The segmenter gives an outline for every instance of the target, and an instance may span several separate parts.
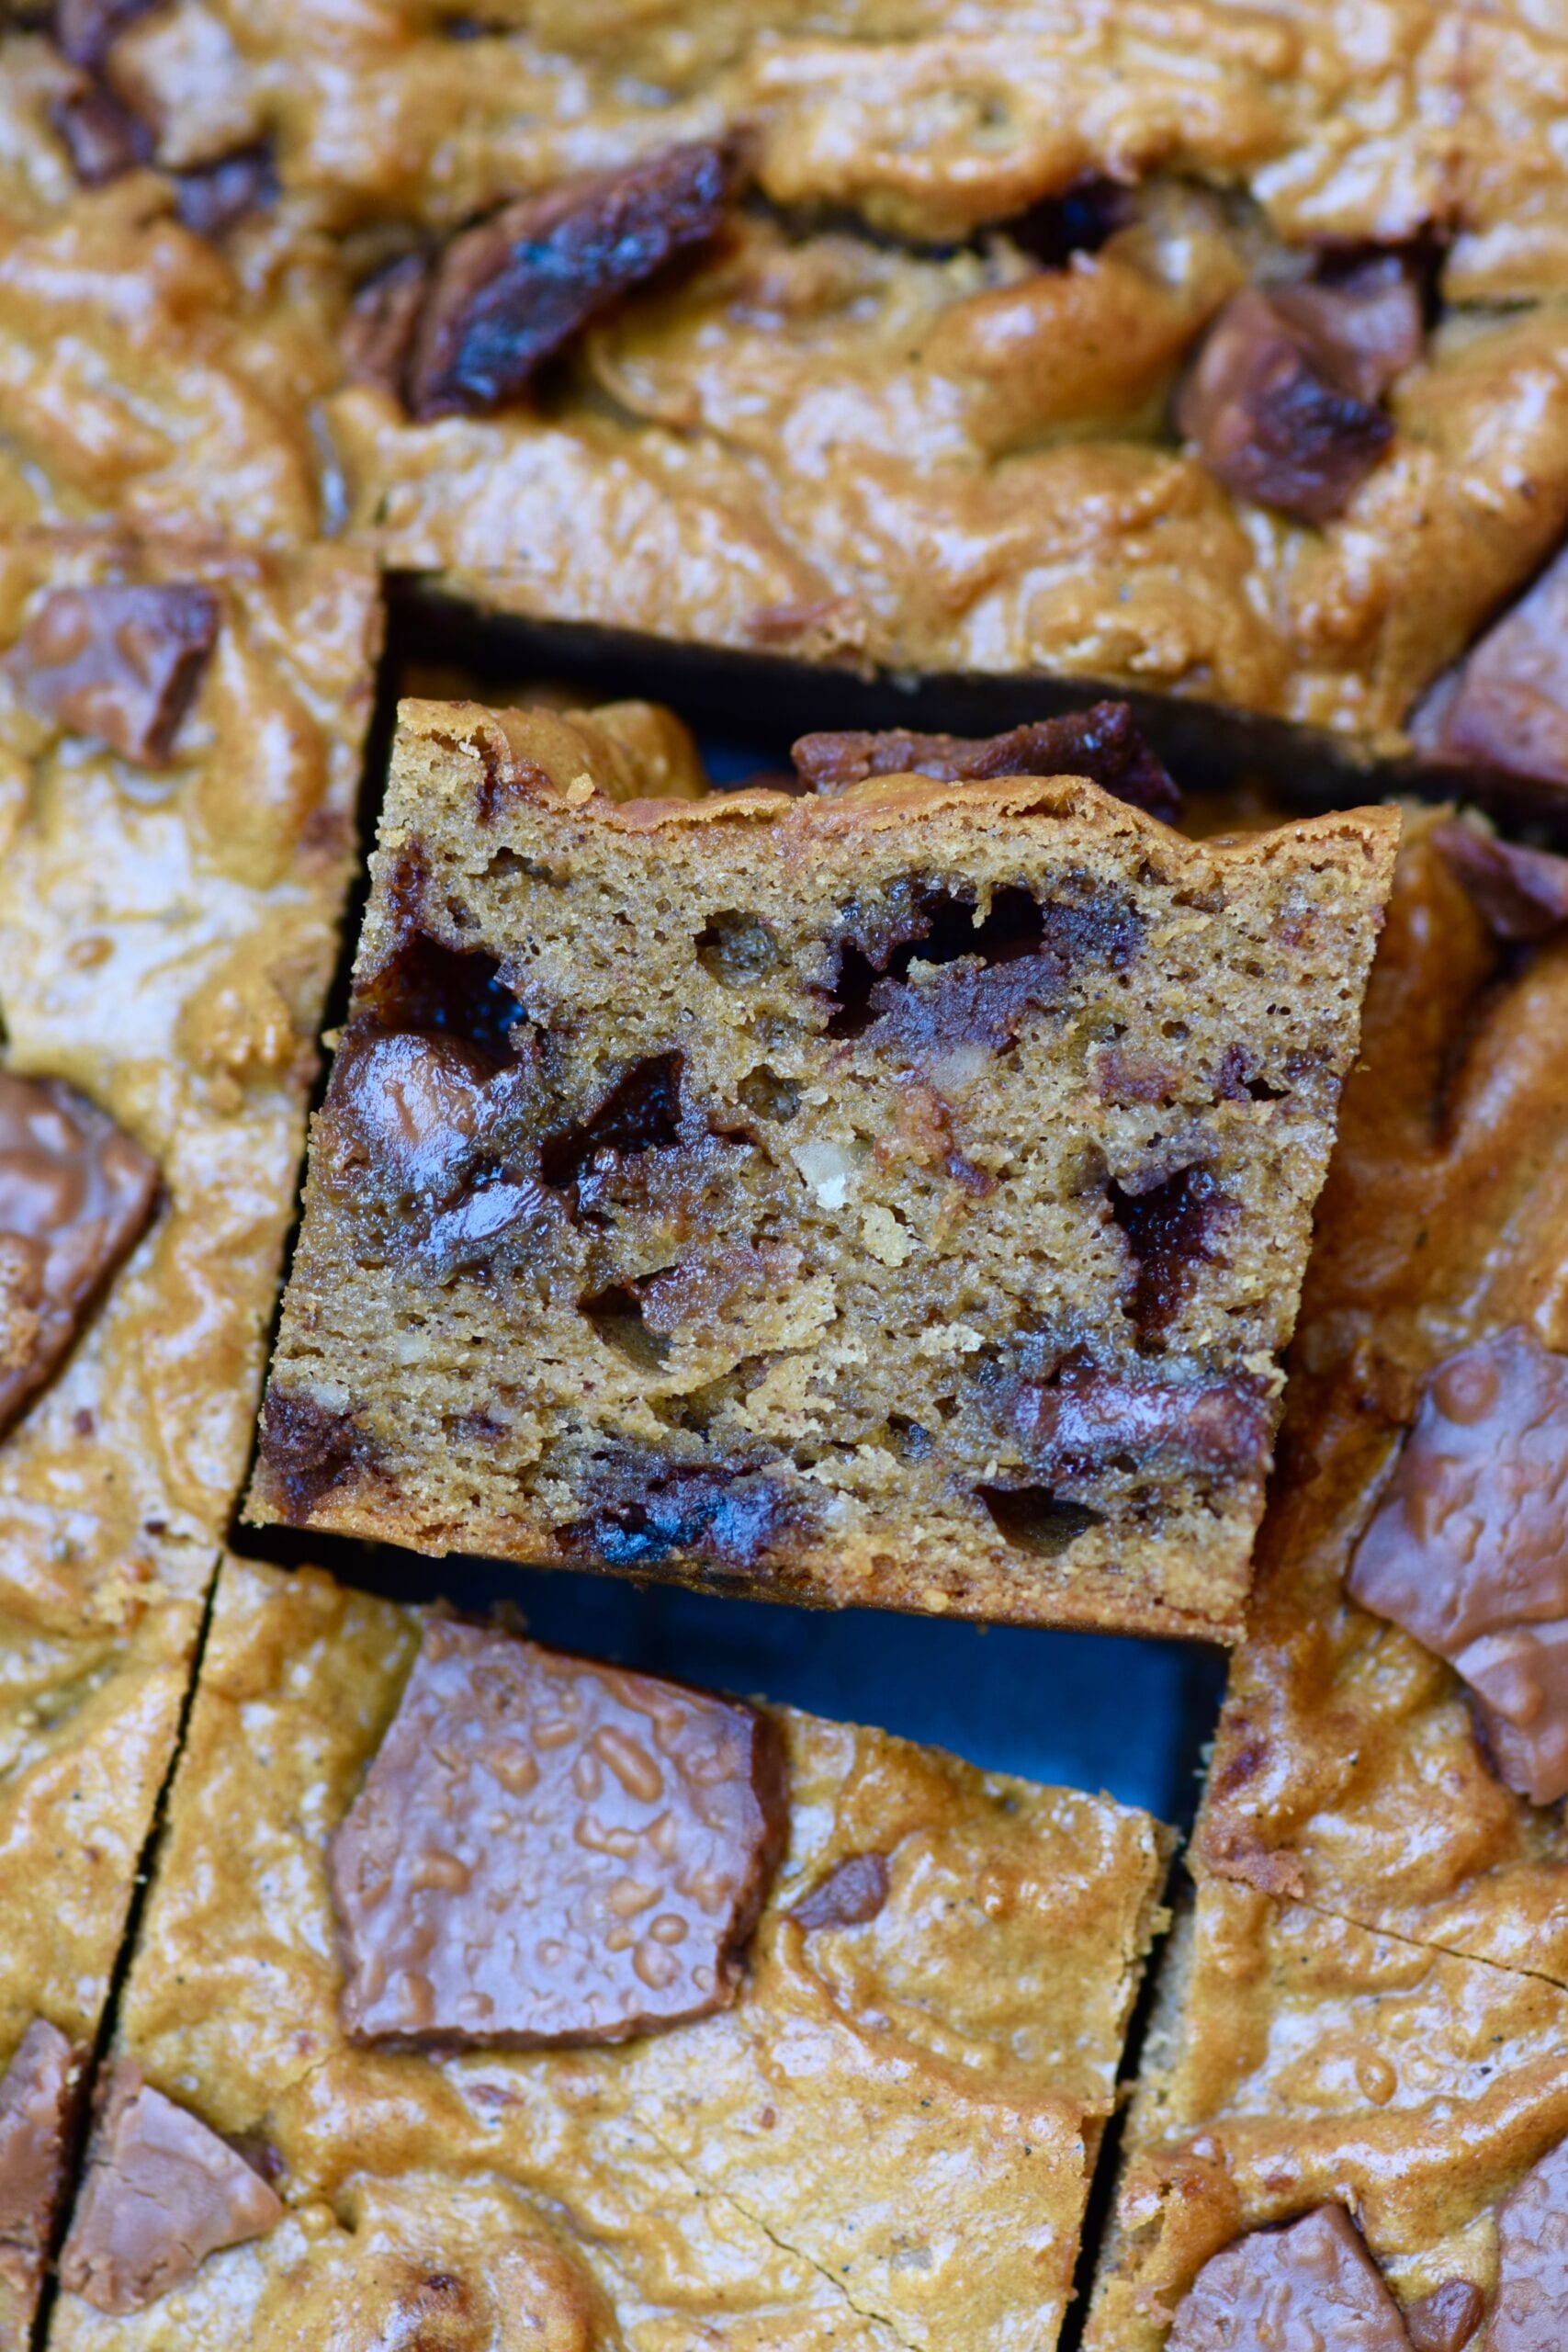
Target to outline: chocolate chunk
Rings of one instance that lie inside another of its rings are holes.
[[[214,240],[222,237],[247,212],[273,202],[278,188],[270,149],[265,142],[234,151],[207,165],[173,173],[176,212],[183,224],[195,233]]]
[[[124,2061],[116,2066],[90,2147],[88,2166],[59,2266],[62,2286],[105,2313],[119,2316],[143,2308],[192,2275],[208,2254],[263,2235],[283,2217],[284,2206],[271,2187],[221,2138],[197,2116],[146,2084],[137,2067]]]
[[[28,2025],[0,2083],[0,2276],[29,2307],[38,2295],[62,2208],[87,2054],[48,2021],[35,2017]]]
[[[10,659],[19,672],[23,693],[33,708],[65,729],[96,737],[128,760],[149,768],[166,765],[178,726],[194,698],[217,638],[220,612],[216,596],[203,586],[185,583],[64,587],[48,594],[28,622]]]
[[[540,1146],[540,1167],[546,1182],[559,1192],[580,1187],[585,1176],[600,1165],[653,1150],[672,1148],[681,1142],[681,1088],[684,1057],[674,1052],[642,1058],[630,1066],[587,1118],[547,1135]]]
[[[1261,1471],[1266,1465],[1273,1417],[1260,1387],[1241,1379],[1145,1380],[1071,1360],[1047,1381],[1017,1383],[1011,1419],[1032,1466],[1051,1481],[1121,1467],[1154,1476],[1164,1464],[1233,1476]]]
[[[495,1072],[488,1057],[459,1038],[415,1034],[350,1036],[334,1063],[330,1099],[332,1110],[350,1130],[375,1170],[400,1192],[428,1203],[445,1203],[459,1183],[485,1120],[484,1090]]]
[[[1126,1242],[1134,1271],[1128,1313],[1141,1347],[1156,1344],[1184,1306],[1201,1266],[1215,1261],[1219,1231],[1237,1215],[1236,1204],[1225,1198],[1209,1170],[1193,1165],[1139,1192],[1110,1186],[1111,1214]]]
[[[1360,263],[1341,276],[1275,288],[1269,297],[1277,314],[1305,335],[1321,355],[1325,370],[1339,387],[1369,404],[1380,401],[1398,377],[1422,357],[1424,339],[1420,298],[1408,268],[1398,255],[1386,254]]]
[[[1498,2283],[1488,2338],[1488,2352],[1560,2352],[1568,2336],[1568,2234],[1562,2219],[1568,2208],[1568,2141],[1562,2141],[1540,2160],[1507,2196],[1497,2212]]]
[[[1444,680],[1409,722],[1416,749],[1444,763],[1471,764],[1554,786],[1568,786],[1568,555],[1561,553],[1519,600],[1482,637],[1455,675]]]
[[[561,1531],[563,1545],[573,1556],[623,1569],[655,1566],[682,1555],[737,1571],[753,1571],[805,1528],[806,1506],[778,1477],[763,1470],[725,1464],[708,1467],[633,1463],[607,1465],[601,1481],[607,1491],[596,1508]]]
[[[1057,1558],[1081,1535],[1104,1522],[1105,1514],[1060,1497],[1048,1487],[1031,1485],[994,1486],[982,1484],[976,1490],[998,1532],[1010,1545],[1041,1557]]]
[[[885,1905],[891,1882],[887,1857],[880,1851],[869,1850],[850,1854],[831,1869],[786,1915],[807,1932],[857,1926],[874,1920]]]
[[[591,318],[680,254],[709,240],[719,228],[739,177],[739,150],[728,141],[679,144],[624,169],[577,177],[518,200],[450,241],[416,289],[412,270],[367,288],[349,341],[357,367],[400,387],[411,415],[423,421],[449,414],[482,413],[523,393],[535,375]]]
[[[498,1070],[514,1061],[525,1041],[514,1034],[526,1020],[525,1010],[505,978],[500,960],[479,949],[456,949],[412,923],[405,927],[394,949],[362,987],[363,1008],[355,1030],[426,1033],[460,1038]]]
[[[275,1384],[268,1390],[261,1422],[259,1453],[277,1492],[288,1524],[299,1526],[307,1523],[317,1504],[367,1458],[369,1445],[352,1414],[332,1409],[310,1396],[283,1389]]]
[[[11,1420],[67,1355],[97,1290],[130,1250],[152,1217],[159,1174],[153,1161],[105,1112],[62,1080],[21,1078],[0,1069],[0,1430]]]
[[[1283,2228],[1253,2230],[1206,2261],[1179,2306],[1167,2343],[1167,2352],[1234,2352],[1269,2346],[1272,2352],[1408,2352],[1408,2340],[1399,2310],[1357,2231],[1341,2206],[1325,2204]]]
[[[1206,468],[1233,492],[1321,525],[1338,514],[1380,460],[1393,435],[1392,419],[1351,389],[1359,367],[1338,345],[1283,312],[1276,300],[1254,288],[1236,294],[1217,317],[1179,397],[1176,414],[1179,430],[1194,443]]]
[[[52,28],[55,44],[68,60],[95,73],[105,64],[115,40],[129,24],[158,5],[160,0],[56,0]]]
[[[369,384],[397,399],[401,399],[406,355],[426,295],[432,266],[430,255],[415,253],[403,255],[379,270],[358,289],[343,331],[342,345],[345,371],[351,380]]]
[[[153,139],[149,128],[104,85],[94,81],[53,101],[49,107],[49,119],[66,147],[75,176],[84,187],[94,187],[105,185],[152,158]]]
[[[1427,1648],[1452,1664],[1474,1693],[1480,1724],[1502,1779],[1520,1794],[1545,1804],[1568,1792],[1568,1360],[1549,1353],[1523,1329],[1513,1329],[1453,1355],[1432,1374],[1387,1490],[1354,1555],[1348,1589],[1362,1606],[1400,1624]]]
[[[344,2025],[360,2041],[523,2047],[617,2041],[703,2016],[729,2004],[780,1849],[787,1813],[780,1748],[772,1723],[748,1707],[460,1623],[434,1623],[362,1792],[332,1841],[328,1864],[344,1952]]]
[[[1179,790],[1142,736],[1126,704],[1104,700],[1085,710],[1034,722],[984,739],[908,732],[818,732],[799,738],[790,753],[801,783],[820,795],[836,796],[872,777],[915,773],[945,781],[984,780],[1014,775],[1083,775],[1123,801],[1173,824],[1183,808]]]
[[[1479,2288],[1468,2280],[1457,2278],[1449,2280],[1418,2300],[1404,2314],[1412,2352],[1462,2352],[1479,2327],[1484,2312],[1484,2299]]]
[[[1432,836],[1495,935],[1507,943],[1538,939],[1568,922],[1568,858],[1502,841],[1460,822],[1447,822],[1435,827]]]

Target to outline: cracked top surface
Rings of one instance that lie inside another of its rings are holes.
[[[702,2327],[727,2347],[774,2344],[996,2351],[1054,2343],[1070,2278],[1090,2158],[1111,2104],[1126,2015],[1153,1920],[1166,1847],[1148,1817],[1100,1800],[986,1774],[883,1735],[778,1711],[790,1776],[789,1838],[731,2008],[615,2047],[435,2057],[354,2048],[342,2031],[326,1852],[389,1722],[421,1639],[418,1614],[337,1589],[323,1576],[226,1564],[168,1830],[122,2009],[119,2052],[214,2129],[265,2154],[287,2218],[255,2244],[210,2256],[179,2292],[181,2343],[205,2351],[290,2344],[303,2311],[324,2340],[366,2347],[438,2318],[466,2352],[509,2352],[547,2318],[546,2343],[661,2352]],[[69,2294],[57,2306],[51,2342],[80,2351],[164,2345],[171,2306],[108,2321]],[[880,1904],[827,1894],[852,1857],[885,1857]]]

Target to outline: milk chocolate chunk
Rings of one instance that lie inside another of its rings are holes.
[[[1239,1380],[1140,1378],[1075,1362],[1063,1368],[1047,1382],[1020,1382],[1013,1396],[1011,1419],[1031,1466],[1050,1481],[1137,1465],[1146,1471],[1168,1464],[1186,1473],[1195,1468],[1220,1476],[1243,1475],[1264,1465],[1272,1431],[1272,1416],[1260,1390]]]
[[[152,1216],[159,1179],[153,1161],[105,1112],[62,1080],[21,1078],[0,1069],[0,1431],[65,1358],[98,1288],[133,1247]]]
[[[1431,835],[1496,936],[1509,943],[1540,939],[1568,922],[1568,858],[1499,840],[1463,823],[1450,822],[1436,827]]]
[[[1278,288],[1269,297],[1276,312],[1292,327],[1306,336],[1320,354],[1325,369],[1341,388],[1370,404],[1380,400],[1402,373],[1422,356],[1424,339],[1420,300],[1410,273],[1398,254],[1383,254],[1363,262],[1338,277]]]
[[[812,1887],[787,1915],[807,1932],[865,1924],[878,1916],[886,1902],[891,1877],[886,1855],[869,1849],[846,1856]]]
[[[150,159],[154,142],[150,129],[102,85],[92,81],[51,103],[49,120],[66,146],[76,178],[85,187],[95,187],[105,185]]]
[[[1458,2277],[1444,2282],[1408,2308],[1404,2317],[1413,2352],[1462,2352],[1479,2327],[1484,2312],[1484,2299],[1479,2288],[1469,2280]]]
[[[0,2083],[0,2277],[28,2304],[37,2298],[63,2197],[85,2070],[86,2053],[50,2022],[36,2017],[28,2025]]]
[[[122,2062],[115,2069],[91,2144],[87,2170],[59,2266],[62,2286],[107,2314],[122,2315],[143,2308],[192,2275],[208,2254],[263,2235],[283,2217],[284,2206],[271,2187],[221,2138],[196,2115],[145,2083],[137,2066]]]
[[[1560,2352],[1568,2338],[1568,2141],[1562,2141],[1539,2161],[1510,2193],[1498,2211],[1498,2283],[1488,2338],[1488,2352]]]
[[[1476,765],[1553,786],[1568,786],[1568,553],[1565,549],[1475,645],[1456,674],[1442,682],[1410,721],[1416,748],[1440,761]]]
[[[1083,775],[1124,801],[1168,822],[1176,822],[1183,808],[1179,790],[1142,736],[1126,704],[1106,700],[1083,710],[1022,725],[985,739],[901,731],[825,731],[803,736],[793,744],[791,755],[799,781],[817,793],[832,797],[874,776],[914,773],[944,781],[970,781],[1016,775]]]
[[[96,737],[135,764],[156,768],[167,763],[177,729],[194,697],[217,639],[220,613],[215,594],[198,584],[67,586],[49,594],[30,618],[12,656],[26,697],[36,711],[69,730]]]
[[[744,1954],[782,1845],[786,1804],[780,1751],[771,1723],[748,1707],[465,1624],[432,1623],[396,1715],[359,1796],[332,1841],[328,1867],[344,1959],[342,2020],[355,2040],[400,2044],[530,2046],[614,2041],[703,2016],[734,1999]]]
[[[577,177],[517,200],[451,241],[434,264],[409,326],[401,376],[405,404],[416,419],[486,412],[524,392],[534,376],[592,317],[680,254],[709,240],[721,224],[738,176],[738,150],[728,142],[679,144],[624,169]],[[384,288],[370,293],[379,324],[377,335],[355,337],[380,345],[383,368],[394,303]]]
[[[1258,2229],[1235,2241],[1205,2264],[1179,2308],[1166,2352],[1408,2352],[1409,2340],[1399,2311],[1365,2245],[1341,2206],[1325,2204],[1282,2229]]]
[[[1362,1606],[1394,1622],[1456,1668],[1472,1690],[1481,1730],[1497,1770],[1507,1785],[1539,1804],[1568,1794],[1568,1361],[1548,1352],[1523,1329],[1513,1329],[1453,1355],[1432,1374],[1385,1494],[1355,1554],[1348,1588]]]
[[[1353,354],[1255,288],[1235,295],[1219,314],[1179,396],[1176,415],[1179,430],[1194,443],[1206,468],[1233,492],[1320,525],[1338,515],[1383,455],[1394,433],[1391,418],[1353,390],[1361,367]]]

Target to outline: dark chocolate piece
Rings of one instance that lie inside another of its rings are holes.
[[[1408,2308],[1404,2317],[1413,2352],[1462,2352],[1479,2327],[1484,2313],[1484,2299],[1479,2288],[1467,2279],[1457,2278],[1444,2282]]]
[[[874,1918],[885,1905],[890,1883],[888,1859],[883,1852],[869,1850],[848,1855],[818,1882],[787,1915],[806,1932],[863,1925]]]
[[[744,1954],[779,1853],[786,1814],[781,1755],[773,1724],[748,1707],[461,1623],[434,1622],[362,1792],[332,1841],[328,1863],[344,1955],[344,2026],[358,2041],[522,2047],[618,2041],[708,2014],[735,1998]]]
[[[1523,1329],[1513,1329],[1450,1356],[1429,1379],[1392,1480],[1357,1549],[1348,1589],[1362,1606],[1398,1623],[1434,1654],[1448,1660],[1472,1688],[1483,1732],[1502,1780],[1537,1804],[1568,1794],[1568,1360],[1549,1353]]]
[[[103,67],[117,37],[129,24],[158,5],[158,0],[56,0],[53,21],[53,39],[59,50],[72,62],[95,73]]]
[[[66,146],[76,178],[85,187],[103,186],[151,159],[154,143],[149,128],[101,83],[92,82],[51,102],[48,119]]]
[[[372,1448],[352,1413],[332,1409],[310,1395],[288,1391],[274,1382],[269,1387],[263,1411],[259,1453],[281,1492],[288,1524],[305,1525],[318,1502],[367,1459]]]
[[[1422,357],[1424,336],[1419,293],[1404,261],[1395,254],[1383,254],[1361,263],[1342,276],[1273,288],[1269,297],[1277,314],[1309,338],[1333,381],[1368,404],[1381,400],[1399,376]]]
[[[459,1184],[484,1122],[484,1089],[496,1072],[487,1056],[459,1037],[414,1034],[361,1035],[345,1042],[334,1063],[331,1097],[332,1114],[350,1130],[378,1176],[399,1192],[438,1205],[450,1198]]]
[[[768,1470],[721,1464],[709,1467],[635,1458],[608,1465],[601,1481],[605,1492],[593,1509],[561,1530],[560,1541],[570,1556],[623,1569],[653,1566],[680,1555],[708,1563],[716,1568],[750,1574],[806,1530],[810,1514],[803,1497]]]
[[[0,2276],[29,2308],[39,2293],[64,2196],[87,2054],[48,2020],[33,2018],[0,2081]]]
[[[1120,799],[1170,823],[1179,820],[1183,806],[1179,790],[1143,738],[1126,704],[1104,700],[1085,710],[1026,724],[986,739],[908,732],[819,732],[801,737],[791,748],[799,781],[820,795],[834,796],[874,776],[913,773],[945,781],[986,780],[1014,775],[1084,775]]]
[[[1568,786],[1568,554],[1567,550],[1557,557],[1519,600],[1490,628],[1454,673],[1439,684],[1410,720],[1411,740],[1418,751],[1441,762],[1494,770],[1553,786]]]
[[[1431,835],[1497,937],[1508,943],[1539,939],[1568,922],[1568,858],[1502,841],[1461,822],[1446,822],[1436,827]]]
[[[1488,2337],[1488,2352],[1560,2352],[1568,2336],[1568,2235],[1562,2220],[1568,2209],[1568,2143],[1565,2139],[1539,2160],[1504,2200],[1497,2216],[1498,2282]]]
[[[1392,419],[1348,387],[1359,366],[1259,290],[1247,288],[1220,311],[1179,395],[1175,418],[1179,431],[1195,444],[1202,462],[1232,492],[1321,525],[1338,515],[1382,458],[1394,434]]]
[[[1237,1214],[1236,1204],[1225,1198],[1209,1170],[1192,1165],[1136,1193],[1112,1184],[1110,1195],[1113,1218],[1127,1245],[1133,1272],[1128,1314],[1141,1347],[1156,1345],[1184,1306],[1201,1266],[1215,1260],[1219,1233]]]
[[[59,2267],[62,2286],[105,2313],[119,2316],[143,2308],[191,2276],[209,2254],[263,2235],[282,2219],[285,2208],[274,2190],[229,2143],[193,2113],[146,2084],[137,2067],[124,2061],[116,2066],[90,2147],[88,2165]]]
[[[432,266],[431,255],[411,252],[380,269],[359,288],[344,326],[342,345],[345,371],[351,380],[369,384],[400,401],[406,356],[426,295]]]
[[[1068,1363],[1047,1382],[1021,1382],[1016,1388],[1011,1417],[1032,1468],[1050,1483],[1102,1471],[1123,1463],[1151,1476],[1167,1461],[1186,1472],[1196,1469],[1227,1476],[1262,1471],[1266,1466],[1274,1417],[1260,1389],[1239,1380],[1146,1381],[1089,1364]]]
[[[720,226],[738,183],[740,152],[732,141],[681,143],[627,167],[574,178],[508,204],[489,219],[454,237],[419,278],[406,263],[372,282],[360,296],[349,334],[350,360],[359,375],[400,390],[411,415],[423,422],[445,415],[482,413],[524,393],[537,370],[596,314],[679,255],[708,241]]]
[[[92,1299],[108,1275],[126,1257],[151,1219],[159,1182],[155,1163],[105,1112],[62,1080],[21,1078],[0,1069],[0,1430],[61,1363],[77,1335]]]
[[[107,585],[61,588],[47,595],[28,623],[10,659],[19,672],[24,695],[33,708],[65,729],[96,737],[132,763],[150,767],[166,765],[180,721],[192,702],[217,639],[220,610],[213,592],[196,583]]]
[[[1233,2352],[1268,2346],[1270,2352],[1408,2352],[1409,2341],[1397,2306],[1358,2232],[1341,2206],[1325,2204],[1284,2227],[1254,2230],[1207,2260],[1178,2309],[1166,2352]]]
[[[270,148],[264,142],[234,151],[209,164],[172,173],[177,214],[182,223],[195,233],[214,240],[220,239],[249,211],[271,203],[278,193]]]

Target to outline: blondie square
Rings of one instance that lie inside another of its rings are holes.
[[[626,752],[554,715],[405,703],[348,1023],[313,1141],[307,1213],[271,1374],[252,1514],[445,1550],[671,1574],[764,1595],[1224,1635],[1235,1628],[1277,1408],[1279,1373],[1399,820],[1383,809],[1296,823],[1258,841],[1191,842],[1080,779],[874,777],[835,796],[626,799]]]
[[[321,1577],[229,1561],[221,1573],[204,1664],[62,2271],[50,2342],[62,2348],[428,2342],[671,2351],[679,2345],[995,2348],[1055,2343],[1130,2004],[1154,1929],[1168,1840],[1149,1817],[1103,1799],[1034,1787],[874,1731],[721,1699],[540,1649],[515,1635],[356,1595]]]

